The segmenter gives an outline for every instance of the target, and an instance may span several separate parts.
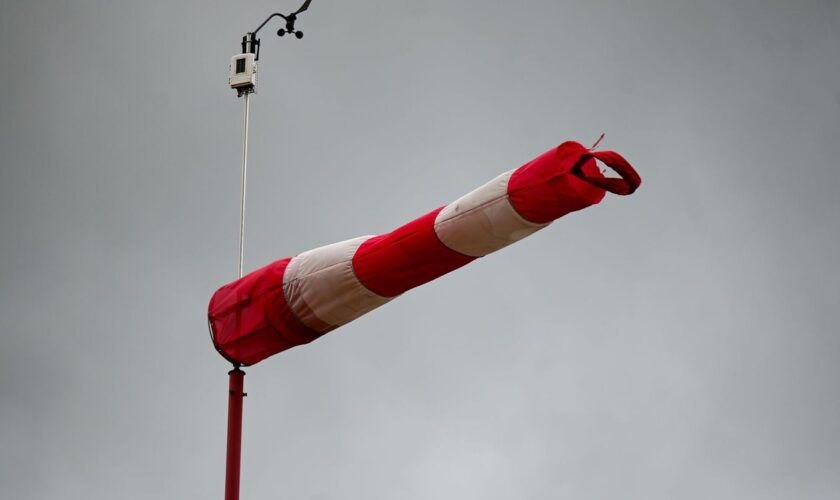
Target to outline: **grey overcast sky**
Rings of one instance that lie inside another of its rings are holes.
[[[248,368],[241,498],[315,500],[538,499],[836,499],[840,488],[840,223],[840,4],[837,0],[373,1],[316,0],[299,22],[304,40],[277,39],[275,22],[263,33],[259,92],[253,101],[246,265],[248,269],[333,241],[391,230],[570,138],[589,145],[604,131],[603,148],[621,152],[645,179],[641,190],[566,217],[545,231],[421,288],[312,343]],[[0,497],[11,499],[222,499],[228,364],[211,347],[204,316],[211,292],[236,276],[242,103],[227,86],[227,66],[242,36],[274,11],[296,9],[298,1],[3,1],[0,20]]]

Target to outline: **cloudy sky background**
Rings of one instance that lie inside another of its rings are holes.
[[[835,0],[678,0],[481,2],[316,0],[297,25],[307,33],[302,41],[275,38],[276,21],[264,30],[258,94],[253,100],[246,269],[334,241],[391,230],[570,138],[589,145],[604,131],[603,147],[626,155],[645,179],[641,190],[562,219],[545,231],[417,290],[307,346],[288,351],[247,370],[241,497],[312,499],[834,499],[840,489],[840,223],[840,4]],[[215,288],[236,277],[242,103],[227,86],[227,65],[242,36],[272,12],[294,10],[296,2],[3,1],[0,29],[0,486],[8,499],[222,498],[228,365],[212,348],[205,324],[206,304]]]

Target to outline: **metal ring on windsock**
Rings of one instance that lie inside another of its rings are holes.
[[[356,238],[314,249],[273,263],[219,289],[211,299],[208,311],[213,342],[219,352],[231,362],[250,365],[279,352],[308,342],[386,303],[398,295],[450,272],[476,259],[505,247],[545,227],[559,217],[600,202],[606,191],[624,195],[634,192],[641,182],[633,167],[617,153],[606,151],[593,152],[576,142],[566,142],[514,170],[507,172],[447,205],[439,208],[389,233]],[[621,179],[606,179],[596,165],[596,158],[620,174]]]

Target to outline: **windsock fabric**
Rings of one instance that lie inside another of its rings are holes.
[[[642,182],[625,158],[612,151],[592,151],[570,140],[516,169],[505,173],[447,205],[439,208],[387,234],[360,237],[317,248],[270,264],[220,288],[211,299],[208,312],[211,336],[217,350],[227,359],[236,364],[251,365],[294,346],[308,343],[382,305],[403,293],[517,241],[545,227],[557,218],[600,202],[608,191],[622,195],[632,194]],[[605,179],[595,161],[599,159],[622,177]]]

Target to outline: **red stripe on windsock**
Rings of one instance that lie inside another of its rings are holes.
[[[245,365],[253,364],[273,354],[314,340],[323,334],[303,325],[293,314],[289,308],[283,290],[283,276],[290,257],[275,262],[253,272],[240,279],[220,288],[212,297],[209,306],[209,318],[212,338],[216,349],[228,360]]]
[[[360,282],[367,288],[375,293],[385,297],[393,297],[413,288],[433,280],[470,262],[476,258],[461,254],[445,246],[438,237],[435,231],[435,218],[443,206],[389,233],[368,239],[359,248],[353,258],[353,267]]]
[[[543,154],[519,168],[513,173],[508,184],[508,194],[512,205],[521,216],[534,223],[547,223],[570,213],[598,203],[604,198],[605,191],[582,179],[572,172],[580,157],[590,151],[578,142],[569,141]],[[604,178],[594,160],[590,158],[580,167],[583,173],[592,178]]]

